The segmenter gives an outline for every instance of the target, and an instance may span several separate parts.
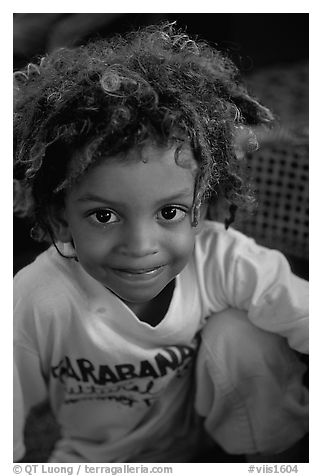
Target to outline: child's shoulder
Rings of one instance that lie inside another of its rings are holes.
[[[68,268],[70,267],[68,262],[64,263],[65,259],[60,257],[56,249],[52,246],[39,255],[38,255],[34,261],[18,271],[14,278],[14,296],[24,297],[29,299],[40,300],[44,297],[48,299],[52,296],[62,296],[66,291],[66,283],[70,278]]]
[[[279,250],[266,247],[258,243],[252,238],[233,228],[226,229],[224,224],[205,220],[199,233],[196,240],[195,255],[195,260],[208,268],[215,264],[217,269],[225,270],[229,272],[234,269],[237,262],[240,266],[240,269],[246,269],[250,266],[254,269],[271,271],[285,265],[289,266],[285,257]]]
[[[226,229],[223,223],[205,220],[199,233],[196,238],[195,251],[194,257],[197,262],[202,263],[208,267],[214,265],[218,268],[229,270],[233,270],[236,263],[243,263],[250,262],[257,266],[262,266],[263,259],[268,263],[278,263],[281,259],[281,254],[279,251],[267,248],[259,244],[252,238],[233,228]]]
[[[254,240],[235,229],[231,228],[226,229],[224,224],[219,222],[204,220],[200,232],[197,236],[197,242],[198,246],[202,248],[206,248],[210,247],[213,248],[220,247],[221,251],[225,248],[232,250],[233,247],[239,248],[256,246]]]
[[[82,307],[81,295],[77,282],[77,262],[67,259],[60,256],[56,249],[52,246],[41,254],[30,264],[20,270],[14,277],[13,298],[13,316],[16,341],[32,349],[41,341],[46,340],[46,336],[52,338],[63,333],[73,316],[72,310],[77,306]]]

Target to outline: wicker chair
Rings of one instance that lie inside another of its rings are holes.
[[[236,228],[253,237],[261,244],[281,251],[288,257],[294,272],[308,280],[309,236],[309,160],[308,113],[308,65],[302,63],[267,69],[257,73],[248,79],[249,85],[260,99],[271,108],[279,120],[278,124],[272,131],[258,130],[260,149],[247,155],[250,175],[258,194],[258,210],[250,216],[245,213],[241,212],[236,222]]]
[[[253,179],[254,185],[258,195],[258,207],[255,213],[251,215],[241,212],[236,222],[236,228],[253,237],[259,243],[271,248],[279,249],[287,256],[295,273],[307,279],[308,275],[309,240],[309,213],[308,144],[277,143],[276,145],[268,145],[257,151],[248,155],[249,172]]]

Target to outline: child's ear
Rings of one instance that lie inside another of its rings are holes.
[[[65,215],[65,208],[57,208],[52,206],[50,210],[49,217],[50,224],[53,230],[55,239],[64,243],[72,242],[72,236],[70,231],[68,222]]]

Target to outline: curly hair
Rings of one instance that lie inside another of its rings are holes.
[[[37,223],[45,238],[51,230],[47,218],[49,207],[54,204],[62,206],[65,191],[102,157],[125,152],[149,139],[168,145],[176,134],[189,142],[199,167],[195,202],[224,198],[234,211],[237,206],[246,206],[254,200],[240,170],[240,161],[236,155],[235,136],[241,128],[249,130],[248,126],[269,123],[274,119],[271,112],[251,96],[241,81],[238,69],[228,57],[204,41],[191,38],[172,23],[163,23],[109,39],[101,39],[73,49],[62,48],[40,59],[38,64],[28,64],[24,70],[15,72],[14,127],[15,177],[28,192],[21,194],[25,202],[20,208]],[[78,164],[71,173],[68,166],[75,151],[81,151]],[[248,140],[250,146],[256,142],[250,133]]]

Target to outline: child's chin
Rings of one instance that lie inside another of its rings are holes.
[[[159,290],[159,292],[151,293],[143,293],[145,292],[133,294],[131,293],[113,293],[115,294],[125,303],[129,305],[138,305],[152,301],[160,292]]]

